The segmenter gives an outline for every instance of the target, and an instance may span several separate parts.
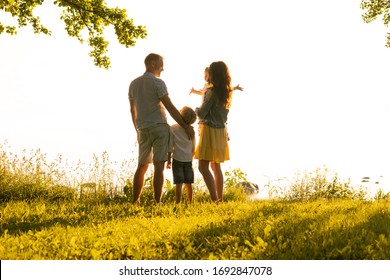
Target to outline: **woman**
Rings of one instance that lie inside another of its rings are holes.
[[[231,77],[227,65],[221,61],[211,63],[209,70],[209,79],[211,86],[206,92],[201,106],[195,110],[199,118],[199,128],[200,136],[197,147],[195,151],[195,158],[199,160],[199,170],[202,175],[213,201],[223,201],[223,174],[221,168],[221,163],[230,159],[229,153],[228,138],[226,124],[230,106],[233,88],[231,86]]]

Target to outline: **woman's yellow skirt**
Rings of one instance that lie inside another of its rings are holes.
[[[230,159],[228,140],[227,128],[213,128],[206,125],[199,124],[199,132],[200,136],[197,147],[196,146],[194,157],[197,159],[210,161],[216,163],[220,163]]]

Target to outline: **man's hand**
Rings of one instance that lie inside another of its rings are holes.
[[[167,169],[171,169],[172,167],[172,152],[168,152],[168,158],[166,167]]]

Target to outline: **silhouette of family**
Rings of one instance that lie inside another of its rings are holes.
[[[194,171],[192,165],[193,158],[198,159],[198,168],[209,191],[211,200],[217,202],[223,201],[223,173],[220,164],[230,159],[226,124],[234,90],[243,90],[239,85],[232,87],[228,66],[222,61],[213,62],[205,70],[205,79],[206,83],[203,89],[198,91],[192,88],[190,93],[202,95],[201,105],[194,110],[186,105],[180,111],[175,107],[170,98],[165,82],[159,77],[164,68],[163,56],[151,52],[144,60],[146,69],[145,73],[130,83],[128,95],[130,104],[130,110],[133,124],[137,133],[138,147],[138,163],[133,180],[133,204],[139,204],[145,176],[151,162],[154,168],[153,183],[154,198],[157,205],[161,204],[165,164],[172,169],[175,188],[175,200],[177,204],[181,202],[183,184],[185,186],[187,202],[192,203],[192,185],[194,181]],[[195,133],[193,125],[198,118],[199,142],[195,142]],[[166,110],[177,123],[170,126],[167,121]]]

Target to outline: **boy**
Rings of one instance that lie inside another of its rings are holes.
[[[170,127],[171,138],[170,139],[167,169],[172,168],[174,184],[175,184],[175,199],[176,203],[180,203],[182,195],[182,189],[183,183],[186,188],[186,196],[189,203],[193,202],[192,193],[192,185],[194,182],[194,172],[192,166],[192,161],[195,148],[195,138],[191,139],[187,136],[186,132],[179,124],[175,124]],[[184,121],[190,126],[196,121],[196,114],[192,108],[185,106],[179,111]],[[173,163],[171,160],[173,157]]]

